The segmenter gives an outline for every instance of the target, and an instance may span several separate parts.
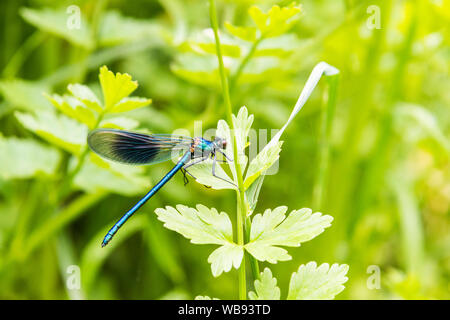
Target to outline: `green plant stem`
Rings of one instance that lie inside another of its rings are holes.
[[[232,114],[232,109],[229,90],[228,82],[225,69],[224,67],[220,41],[218,33],[218,26],[215,1],[213,0],[209,0],[210,10],[210,19],[214,34],[220,74],[224,101],[226,108],[227,119],[231,129],[231,136],[233,148],[233,156],[239,190],[237,192],[238,203],[237,210],[238,208],[237,219],[237,239],[239,245],[244,246],[244,222],[246,215],[246,211],[244,187],[242,172],[239,162],[233,119]],[[247,295],[246,290],[246,282],[245,259],[243,259],[239,269],[238,277],[239,287],[239,299],[245,300]]]
[[[251,269],[254,281],[260,278],[260,274],[258,260],[252,256],[248,254]],[[246,238],[245,240],[247,244],[250,240],[251,222],[249,217],[247,217],[245,221],[245,224]]]
[[[318,166],[318,171],[313,191],[313,200],[312,198],[313,207],[317,210],[321,210],[323,202],[323,195],[328,174],[329,156],[330,143],[329,142],[330,134],[334,113],[336,107],[337,89],[339,81],[339,74],[326,77],[328,81],[327,107],[322,111],[320,127],[319,157]]]

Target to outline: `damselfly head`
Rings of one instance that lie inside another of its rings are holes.
[[[221,149],[225,149],[227,145],[227,141],[224,139],[216,136],[214,140],[215,145]]]

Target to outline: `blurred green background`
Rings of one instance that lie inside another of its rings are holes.
[[[42,93],[64,95],[68,83],[84,83],[99,93],[98,68],[105,64],[113,72],[127,72],[140,83],[135,95],[154,99],[152,105],[124,114],[118,127],[168,134],[181,127],[193,133],[194,121],[202,121],[203,130],[214,126],[224,115],[214,56],[197,49],[204,29],[210,27],[207,0],[118,1],[9,1],[0,2],[0,299],[189,299],[202,294],[231,300],[237,297],[237,270],[214,278],[206,261],[213,245],[195,246],[181,236],[164,228],[152,212],[160,206],[181,204],[192,206],[199,203],[227,212],[235,218],[235,192],[210,190],[192,181],[185,187],[179,174],[126,225],[111,246],[100,250],[100,240],[109,227],[171,167],[171,162],[143,168],[101,169],[86,161],[75,177],[69,177],[76,157],[70,152],[71,146],[85,146],[86,129],[57,114]],[[266,52],[259,52],[243,71],[240,83],[232,90],[233,110],[245,105],[255,117],[254,129],[279,129],[286,121],[309,74],[316,63],[325,61],[341,70],[336,106],[329,118],[331,129],[329,139],[321,139],[321,117],[326,106],[327,82],[321,82],[306,105],[286,131],[277,175],[266,177],[255,213],[285,204],[291,209],[307,207],[335,217],[332,226],[316,239],[289,250],[294,260],[270,266],[283,292],[287,290],[290,275],[303,263],[311,261],[349,264],[349,281],[338,299],[450,299],[450,170],[449,157],[450,112],[450,0],[371,1],[341,0],[303,0],[301,18],[289,32],[274,40],[261,43]],[[218,0],[218,15],[224,43],[234,41],[223,26],[226,21],[242,26],[253,25],[246,10],[255,3],[265,11],[275,4],[286,5],[287,1]],[[314,200],[314,190],[320,169],[319,153],[325,142],[329,147],[328,172],[321,202]],[[65,283],[72,281],[70,265],[80,266],[81,290],[69,290]],[[370,266],[379,266],[381,282],[377,290],[366,284],[373,272]],[[71,30],[66,22],[80,8],[81,29]],[[226,59],[239,62],[248,46],[239,43],[242,52]],[[69,193],[61,199],[60,192],[65,180],[70,182]],[[63,139],[56,141],[48,132]]]

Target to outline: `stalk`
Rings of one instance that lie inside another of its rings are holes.
[[[237,208],[237,239],[239,245],[244,246],[244,222],[246,215],[245,197],[244,190],[244,186],[241,168],[239,162],[235,134],[235,129],[232,116],[232,109],[229,90],[228,81],[225,70],[222,57],[220,41],[218,33],[218,27],[215,0],[209,0],[210,10],[210,21],[214,32],[217,56],[218,58],[219,70],[222,87],[222,91],[226,112],[227,119],[231,129],[231,136],[233,148],[233,156],[239,190],[237,192],[238,203]],[[245,259],[244,258],[239,269],[238,277],[239,299],[244,300],[246,299],[246,282]]]
[[[319,157],[318,170],[313,191],[313,200],[312,198],[313,207],[319,210],[322,209],[324,190],[326,186],[327,176],[328,176],[330,140],[330,132],[336,106],[337,90],[339,79],[339,74],[327,77],[328,82],[327,107],[322,111],[320,127]]]

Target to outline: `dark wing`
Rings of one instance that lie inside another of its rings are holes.
[[[128,164],[152,164],[165,161],[178,156],[189,150],[192,140],[190,137],[170,135],[148,135],[112,129],[99,129],[91,132],[88,136],[88,145],[97,154],[107,159]]]

